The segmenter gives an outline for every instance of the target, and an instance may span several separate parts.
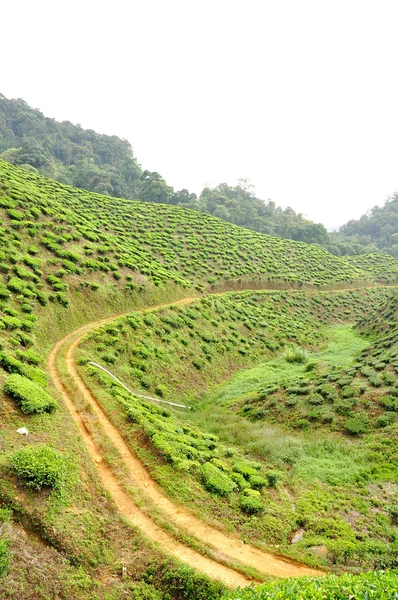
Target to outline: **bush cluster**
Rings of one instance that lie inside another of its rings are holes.
[[[51,412],[58,407],[57,402],[45,391],[41,385],[31,380],[24,376],[17,374],[12,374],[7,379],[5,385],[5,391],[14,398],[15,398],[20,406],[22,411],[29,414],[32,413]]]
[[[14,453],[11,464],[13,470],[16,474],[27,486],[39,490],[43,487],[51,488],[56,490],[62,488],[66,481],[67,477],[67,465],[65,457],[53,448],[47,445],[30,445]]]

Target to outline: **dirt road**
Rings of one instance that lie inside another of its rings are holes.
[[[239,562],[252,567],[265,574],[280,577],[315,575],[324,574],[307,566],[292,562],[262,551],[227,535],[199,519],[187,509],[171,501],[154,481],[146,469],[134,454],[121,435],[108,418],[96,399],[84,383],[77,371],[74,358],[75,351],[81,340],[88,332],[114,320],[120,315],[116,315],[81,327],[58,342],[50,354],[48,362],[50,374],[56,386],[61,393],[66,405],[78,427],[89,454],[95,462],[103,484],[113,499],[120,513],[134,525],[140,528],[145,536],[151,539],[167,552],[202,572],[223,582],[230,587],[250,585],[251,580],[237,571],[199,553],[178,541],[166,532],[145,512],[136,505],[110,467],[105,464],[100,451],[75,405],[72,394],[68,391],[62,380],[62,375],[57,367],[57,357],[61,350],[66,350],[65,359],[66,368],[73,381],[76,391],[90,406],[103,432],[117,449],[129,473],[132,485],[137,489],[159,509],[167,521],[172,522],[191,536],[205,542],[233,562]],[[186,298],[171,304],[178,305],[191,303],[195,298]],[[144,312],[170,305],[153,306],[141,310]]]

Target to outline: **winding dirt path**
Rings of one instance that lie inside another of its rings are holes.
[[[111,469],[104,463],[102,455],[67,389],[57,368],[57,357],[61,350],[67,348],[65,357],[67,372],[72,378],[78,394],[89,404],[104,433],[117,449],[129,473],[133,485],[161,511],[167,520],[177,525],[194,537],[205,542],[214,548],[217,552],[233,562],[238,562],[255,568],[262,573],[279,577],[307,576],[323,575],[324,573],[303,565],[295,563],[262,551],[227,535],[202,521],[187,509],[166,497],[162,491],[110,421],[96,399],[80,377],[75,366],[74,353],[82,338],[90,331],[114,320],[121,315],[115,315],[81,327],[60,340],[55,346],[49,356],[48,363],[50,374],[56,386],[61,393],[66,405],[78,427],[89,454],[95,462],[104,487],[108,490],[120,513],[134,525],[140,528],[146,537],[150,538],[168,553],[211,577],[219,580],[231,587],[250,585],[252,580],[231,568],[224,566],[215,559],[206,557],[178,541],[167,533],[136,505]],[[186,298],[177,302],[145,308],[141,312],[151,311],[165,306],[189,304],[196,298]]]

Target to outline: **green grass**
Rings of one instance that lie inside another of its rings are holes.
[[[396,600],[398,596],[398,573],[393,571],[386,573],[382,571],[352,576],[354,575],[331,576],[323,578],[313,578],[291,579],[283,581],[275,581],[253,588],[247,588],[242,590],[226,592],[222,599],[227,600],[293,600],[340,600]]]
[[[280,386],[281,381],[292,382],[308,373],[307,368],[308,363],[314,363],[321,371],[333,366],[342,367],[353,361],[356,354],[368,347],[369,343],[356,332],[352,325],[334,325],[322,329],[322,337],[328,341],[323,347],[316,351],[309,352],[306,363],[302,364],[286,360],[284,354],[250,369],[242,370],[227,384],[223,387],[219,394],[209,401],[223,404],[234,403],[246,395],[257,391],[261,388]]]

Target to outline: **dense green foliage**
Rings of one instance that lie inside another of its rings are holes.
[[[11,558],[9,549],[10,545],[10,542],[6,540],[2,539],[0,539],[0,580],[2,576],[3,576],[7,569],[9,565],[10,561]]]
[[[222,286],[271,286],[278,282],[282,285],[325,285],[365,279],[364,273],[343,260],[313,246],[258,234],[226,223],[221,220],[176,207],[112,199],[69,188],[0,162],[2,198],[0,203],[4,211],[4,227],[0,233],[6,249],[0,266],[7,277],[8,290],[24,297],[27,315],[24,319],[24,327],[28,329],[29,305],[34,299],[44,305],[47,301],[67,305],[67,282],[70,277],[79,278],[83,287],[89,287],[100,278],[119,283],[117,288],[138,292],[141,286],[151,282],[157,284],[173,282],[185,287]],[[24,213],[24,220],[17,220],[8,214],[10,207]],[[43,279],[51,290],[50,295],[41,290]]]
[[[43,486],[55,489],[60,489],[65,483],[67,476],[67,466],[65,457],[53,448],[47,445],[29,445],[19,450],[13,455],[11,465],[16,474],[27,486],[40,490]]]
[[[387,572],[382,572],[366,573],[354,576],[349,574],[338,576],[330,576],[323,578],[312,578],[290,579],[283,581],[275,581],[252,588],[226,592],[222,599],[229,600],[349,600],[398,600],[398,573],[393,571]]]
[[[157,452],[178,471],[189,472],[209,491],[220,496],[225,496],[239,490],[261,489],[267,485],[267,473],[263,473],[261,464],[247,460],[229,447],[223,445],[215,435],[205,433],[176,419],[172,413],[165,409],[131,396],[128,392],[115,383],[107,376],[93,367],[91,374],[95,376],[99,382],[109,386],[110,393],[123,408],[129,420],[141,426],[151,441]]]
[[[347,256],[348,262],[353,266],[363,271],[368,276],[373,276],[387,283],[393,283],[397,281],[398,269],[398,264],[396,259],[387,254],[377,254],[371,253],[369,254],[361,254],[354,256]]]
[[[178,193],[171,195],[170,202],[174,204],[180,204],[192,209],[215,216],[240,226],[260,232],[309,243],[315,243],[326,246],[328,239],[325,227],[321,224],[316,224],[306,219],[289,207],[284,210],[271,201],[266,202],[256,197],[251,188],[245,180],[240,180],[237,186],[231,186],[223,183],[214,188],[205,187],[198,199],[187,193]]]
[[[21,409],[24,413],[31,413],[50,412],[58,406],[57,402],[37,383],[24,376],[17,374],[12,374],[7,378],[5,386],[5,391],[18,401],[20,405]]]
[[[137,197],[138,185],[141,175],[141,170],[133,156],[132,149],[128,141],[115,136],[101,135],[91,130],[86,130],[67,121],[60,122],[44,116],[39,110],[31,108],[21,99],[9,100],[0,94],[0,157],[12,164],[36,170],[63,183],[105,194],[130,198]]]
[[[394,193],[385,203],[382,207],[376,206],[363,215],[357,220],[351,220],[341,227],[338,233],[329,234],[330,241],[328,245],[329,251],[338,255],[343,255],[368,254],[377,251],[387,252],[393,256],[398,258],[398,193]]]
[[[289,354],[291,343],[315,345],[322,341],[322,333],[319,328],[320,324],[337,323],[349,319],[353,321],[371,309],[374,302],[389,295],[388,287],[376,290],[328,292],[278,291],[239,292],[215,296],[208,296],[187,307],[172,307],[144,315],[135,313],[95,331],[82,346],[85,351],[84,356],[113,365],[112,369],[136,389],[148,390],[156,394],[161,377],[167,381],[163,395],[166,399],[171,393],[178,393],[179,398],[190,399],[212,383],[218,383],[235,370],[266,359],[271,352],[282,350],[286,344]]]
[[[394,291],[392,296],[375,311],[370,311],[359,321],[358,330],[378,335],[369,347],[364,348],[351,363],[345,366],[326,364],[323,357],[308,357],[301,371],[287,372],[279,378],[277,382],[270,381],[261,383],[256,390],[251,390],[249,395],[236,399],[241,413],[254,420],[261,419],[303,429],[310,429],[330,427],[334,431],[339,430],[354,435],[362,434],[372,429],[388,428],[393,425],[398,415],[398,340],[397,295]]]

